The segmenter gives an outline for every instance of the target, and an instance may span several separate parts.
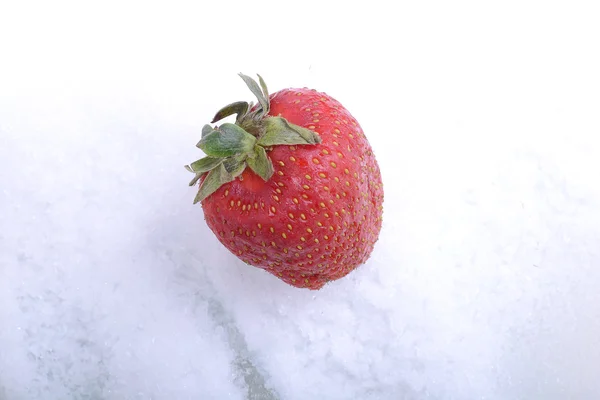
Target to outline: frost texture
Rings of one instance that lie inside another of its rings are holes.
[[[598,61],[589,56],[598,27],[591,12],[559,8],[535,9],[525,5],[487,10],[454,3],[430,10],[416,4],[402,13],[385,12],[374,29],[358,30],[322,23],[323,30],[354,43],[331,54],[324,46],[305,61],[277,65],[256,61],[254,49],[243,49],[209,64],[198,38],[213,37],[220,21],[185,12],[174,15],[153,8],[96,11],[82,16],[76,27],[49,17],[34,21],[42,35],[29,34],[28,9],[0,12],[0,218],[0,399],[251,399],[368,399],[600,399],[597,371],[600,364],[600,158],[595,136],[600,131]],[[246,266],[224,250],[206,227],[183,165],[196,157],[201,128],[220,106],[242,91],[236,72],[263,74],[272,91],[285,85],[317,87],[344,102],[362,124],[381,164],[386,194],[383,233],[369,262],[345,278],[315,293],[289,287],[265,272]],[[370,75],[368,94],[344,81],[354,75],[357,86],[376,57],[379,68]],[[364,56],[339,71],[340,53],[357,50]],[[351,11],[363,20],[377,20],[370,8]],[[381,115],[377,104],[394,103],[394,115]],[[256,19],[231,14],[231,27]],[[285,41],[312,43],[310,36],[285,37]],[[273,37],[270,48],[285,47],[284,38]],[[299,10],[297,20],[312,20],[316,15]],[[225,10],[208,10],[199,15],[216,15]],[[24,43],[6,42],[1,38],[20,38]],[[38,10],[46,17],[54,10]]]

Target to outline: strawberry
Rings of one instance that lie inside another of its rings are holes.
[[[317,290],[329,281],[340,279],[369,259],[380,232],[382,220],[383,189],[379,167],[369,143],[358,122],[338,101],[324,93],[308,89],[285,89],[269,95],[266,85],[259,74],[259,84],[247,75],[239,74],[258,100],[258,104],[235,102],[217,112],[212,123],[235,114],[235,123],[224,123],[219,126],[204,125],[198,146],[207,156],[185,167],[196,175],[190,185],[200,184],[194,203],[201,202],[207,225],[226,248],[246,263],[265,270],[292,286]]]

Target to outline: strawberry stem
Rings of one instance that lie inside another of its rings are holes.
[[[321,143],[321,138],[316,132],[291,123],[283,118],[269,116],[270,100],[267,85],[259,74],[259,83],[250,77],[240,73],[239,75],[259,101],[255,108],[251,103],[240,101],[232,103],[220,109],[215,115],[211,123],[214,123],[232,115],[237,114],[235,124],[227,123],[213,127],[207,124],[202,129],[202,136],[197,145],[207,156],[184,167],[195,175],[189,186],[194,185],[204,176],[194,203],[204,200],[224,184],[232,181],[248,167],[264,180],[268,181],[274,173],[273,163],[266,152],[274,146],[283,145],[315,145]]]

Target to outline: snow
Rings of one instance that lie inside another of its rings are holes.
[[[85,8],[78,2],[0,5],[0,324],[0,399],[532,399],[599,399],[600,337],[600,196],[598,144],[600,94],[597,11],[583,1],[564,5],[509,1],[495,6],[478,2],[399,4],[399,11],[370,3],[346,10],[340,19],[335,5],[308,1],[294,9],[261,17],[256,2],[234,14],[231,5],[174,2],[164,6],[125,2]],[[350,275],[315,292],[291,288],[265,272],[248,267],[226,251],[207,229],[183,165],[200,157],[196,144],[202,127],[222,104],[251,97],[236,73],[261,73],[272,91],[291,86],[307,86],[328,92],[347,106],[363,126],[381,165],[385,192],[384,227],[371,260]],[[374,22],[358,29],[355,21]],[[255,20],[268,24],[262,32]]]

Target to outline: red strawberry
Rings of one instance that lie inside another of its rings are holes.
[[[246,263],[265,270],[291,285],[317,290],[329,281],[342,278],[368,259],[378,238],[382,221],[383,189],[379,167],[367,139],[358,123],[342,105],[327,94],[307,89],[284,89],[269,96],[266,85],[259,75],[260,86],[252,78],[239,74],[260,101],[254,106],[245,102],[232,103],[218,112],[212,122],[216,122],[230,115],[237,114],[236,122],[213,127],[206,124],[202,131],[202,140],[197,144],[208,156],[185,167],[196,174],[190,185],[201,182],[195,202],[201,201],[207,224],[224,246]]]

